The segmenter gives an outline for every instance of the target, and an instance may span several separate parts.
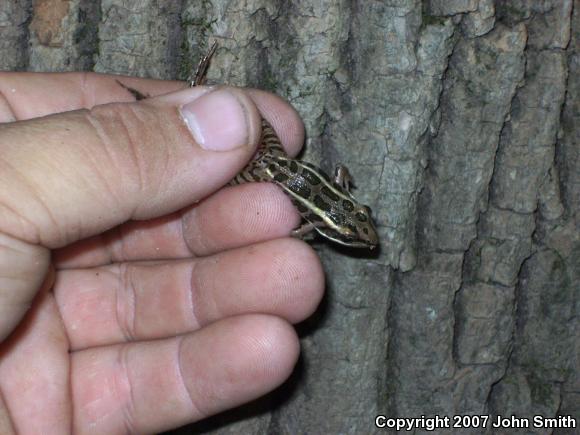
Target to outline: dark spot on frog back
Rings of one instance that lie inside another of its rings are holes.
[[[343,200],[342,202],[342,206],[344,210],[348,212],[352,212],[354,209],[354,205],[352,201],[347,200]]]
[[[288,179],[289,177],[285,174],[281,172],[279,172],[274,176],[274,180],[277,182],[281,183],[285,183]]]
[[[299,201],[293,198],[291,198],[291,200],[293,204],[302,215],[305,213],[307,213],[309,209],[303,204]]]
[[[307,182],[314,186],[318,185],[321,183],[321,179],[313,172],[308,169],[303,168],[302,175],[304,177]]]
[[[313,201],[316,207],[325,212],[330,212],[332,208],[330,204],[319,195],[315,195]]]
[[[340,198],[333,190],[326,186],[323,186],[321,189],[321,193],[329,199],[334,202],[339,201]]]
[[[361,222],[367,222],[368,220],[367,216],[364,213],[358,212],[355,215],[356,219]]]
[[[308,199],[312,193],[307,183],[300,177],[293,177],[289,179],[290,181],[285,184],[288,189],[293,192],[300,197]]]

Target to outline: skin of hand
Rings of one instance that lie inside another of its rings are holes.
[[[187,87],[183,83],[79,73],[54,74],[0,73],[0,358],[0,434],[74,433],[79,434],[154,433],[189,423],[257,398],[281,384],[290,375],[299,354],[299,343],[292,324],[306,319],[316,308],[323,294],[324,278],[319,259],[306,243],[287,237],[300,219],[287,197],[270,183],[255,183],[222,188],[254,155],[260,135],[260,112],[274,126],[290,156],[297,153],[303,141],[303,126],[296,112],[280,98],[261,91],[222,87]],[[151,97],[138,102],[120,83]]]

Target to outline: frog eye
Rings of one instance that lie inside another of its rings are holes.
[[[362,212],[357,212],[355,215],[356,219],[360,222],[367,222],[368,219],[366,215]]]

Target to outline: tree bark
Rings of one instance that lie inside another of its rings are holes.
[[[524,418],[570,416],[580,421],[580,0],[357,0],[185,0],[172,2],[108,0],[13,0],[0,3],[0,69],[37,71],[86,70],[170,79],[186,79],[211,40],[220,44],[208,74],[211,81],[271,90],[288,99],[303,117],[308,137],[303,158],[331,171],[337,162],[345,164],[355,179],[355,197],[372,207],[381,238],[380,251],[368,254],[316,244],[325,265],[328,287],[323,305],[312,319],[300,325],[303,355],[293,377],[280,389],[257,402],[172,433],[373,433],[376,414],[397,417],[484,415]],[[551,433],[549,429],[530,429],[528,433]],[[490,433],[489,425],[472,433]]]

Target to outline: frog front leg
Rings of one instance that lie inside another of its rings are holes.
[[[313,231],[318,227],[324,226],[324,222],[313,223],[306,221],[299,227],[295,229],[291,232],[292,237],[295,237],[301,239],[309,239],[313,235]]]
[[[342,187],[345,191],[350,193],[350,189],[352,185],[352,178],[347,168],[341,164],[338,164],[335,168],[335,183]]]

